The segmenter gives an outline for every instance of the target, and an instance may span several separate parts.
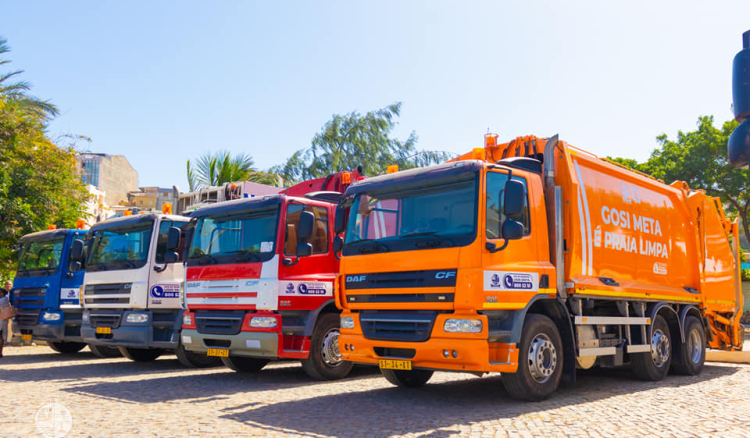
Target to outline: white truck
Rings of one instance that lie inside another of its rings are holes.
[[[217,359],[184,350],[180,342],[180,334],[184,304],[183,285],[185,271],[179,252],[167,251],[167,242],[170,229],[180,229],[189,222],[188,218],[175,215],[150,213],[122,217],[96,223],[83,240],[75,240],[72,249],[73,269],[86,269],[80,295],[84,310],[82,318],[81,336],[86,344],[117,347],[124,356],[135,361],[151,361],[168,351],[175,351],[181,364],[191,367],[218,365]]]

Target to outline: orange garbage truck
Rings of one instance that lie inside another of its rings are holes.
[[[436,370],[475,373],[499,372],[509,395],[520,400],[541,400],[552,394],[562,382],[575,383],[576,368],[611,367],[629,363],[638,378],[657,382],[671,372],[690,375],[701,373],[707,348],[734,350],[742,348],[743,335],[739,320],[742,307],[739,272],[738,223],[725,217],[720,200],[679,182],[669,184],[602,159],[557,139],[522,137],[500,145],[495,134],[487,134],[485,145],[444,164],[383,175],[351,185],[340,208],[350,208],[349,219],[337,221],[337,232],[347,232],[334,246],[342,252],[336,304],[342,309],[339,346],[345,360],[378,366],[387,380],[401,387],[423,386]]]

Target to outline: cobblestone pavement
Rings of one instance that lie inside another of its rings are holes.
[[[86,350],[76,355],[62,356],[45,347],[10,347],[0,362],[0,437],[38,437],[55,436],[35,427],[35,416],[40,407],[55,402],[67,407],[73,418],[68,437],[138,437],[323,436],[350,437],[424,436],[429,438],[504,436],[562,436],[619,437],[632,436],[681,437],[704,436],[750,436],[750,365],[708,363],[698,377],[671,376],[659,383],[638,382],[628,370],[580,372],[576,386],[562,389],[549,400],[538,403],[521,403],[509,399],[497,374],[479,378],[469,375],[437,373],[428,385],[414,390],[397,389],[386,382],[375,369],[357,368],[349,378],[335,382],[310,381],[296,362],[274,363],[255,375],[243,375],[224,368],[192,370],[181,368],[173,356],[165,356],[151,363],[136,363],[123,359],[98,359]]]

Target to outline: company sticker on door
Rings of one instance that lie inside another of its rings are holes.
[[[333,286],[332,282],[309,282],[287,281],[279,281],[279,292],[281,296],[333,296]]]
[[[80,292],[79,288],[60,288],[60,305],[80,305],[79,292]]]
[[[508,271],[484,271],[484,291],[539,291],[539,273],[506,272]]]
[[[175,298],[179,298],[180,294],[180,284],[156,284],[151,287],[150,292],[150,297],[160,299]]]

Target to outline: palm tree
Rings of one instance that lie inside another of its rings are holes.
[[[46,121],[59,114],[58,108],[48,101],[44,101],[27,94],[30,89],[30,84],[25,81],[20,81],[14,78],[24,72],[22,70],[17,70],[0,75],[0,100],[16,108],[20,111],[26,114],[40,119]],[[10,48],[7,44],[7,40],[0,37],[0,55],[10,52]],[[0,65],[9,64],[11,60],[0,59]]]
[[[254,161],[250,155],[244,154],[237,154],[233,158],[228,150],[212,153],[207,153],[198,158],[194,167],[188,159],[187,163],[187,177],[191,192],[199,187],[218,186],[226,182],[245,181],[250,181],[264,184],[275,185],[279,183],[278,176],[274,174],[258,171],[253,168]]]

